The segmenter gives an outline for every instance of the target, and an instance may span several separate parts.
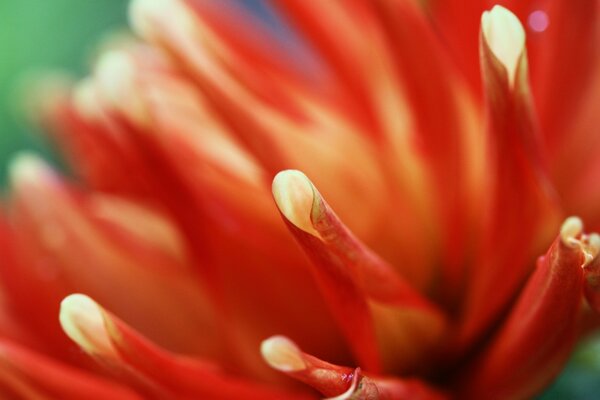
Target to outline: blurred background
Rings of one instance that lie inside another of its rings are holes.
[[[7,165],[13,154],[24,149],[33,149],[59,162],[35,127],[26,123],[20,107],[19,90],[25,77],[45,71],[64,71],[75,76],[81,76],[89,70],[89,60],[96,45],[107,32],[125,29],[127,22],[126,12],[127,0],[0,0],[0,186],[5,188]],[[566,370],[557,381],[540,399],[568,399],[575,400],[600,398],[600,339],[596,338],[581,346],[575,354]],[[262,0],[242,0],[245,4],[264,17],[270,18]]]
[[[126,0],[1,0],[0,5],[0,181],[3,186],[6,182],[6,168],[11,156],[20,150],[33,148],[53,158],[41,135],[23,118],[21,93],[19,89],[28,76],[36,75],[45,71],[63,71],[78,76],[88,70],[88,59],[95,45],[105,33],[115,29],[123,29],[126,25]]]

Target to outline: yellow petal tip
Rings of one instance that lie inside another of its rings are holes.
[[[9,164],[9,173],[11,184],[15,187],[19,185],[26,184],[24,185],[38,184],[43,176],[48,175],[49,168],[43,160],[32,152],[23,152],[16,155]]]
[[[571,216],[564,221],[561,227],[560,234],[561,240],[564,244],[568,246],[574,247],[580,242],[576,239],[582,233],[583,229],[583,223],[580,218],[575,216]]]
[[[304,370],[306,365],[302,357],[302,353],[295,343],[283,336],[274,336],[262,342],[261,347],[261,353],[266,362],[273,368],[279,371],[286,372],[292,372]]]
[[[278,173],[273,180],[272,189],[274,198],[279,209],[286,219],[300,229],[317,237],[318,233],[314,228],[311,221],[311,213],[315,197],[315,189],[312,183],[302,172],[295,170],[286,170]]]
[[[525,30],[517,17],[509,10],[501,6],[496,5],[489,11],[485,11],[482,16],[481,23],[481,27],[484,39],[495,56],[506,68],[509,80],[512,86],[514,82],[518,64],[525,48]]]
[[[114,350],[107,332],[102,308],[93,300],[88,296],[81,294],[73,294],[66,297],[61,303],[59,320],[63,330],[71,340],[72,340],[88,353],[106,355],[114,354]]]

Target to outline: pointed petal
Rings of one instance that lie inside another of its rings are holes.
[[[274,336],[262,342],[261,351],[264,359],[271,367],[313,387],[331,400],[355,399],[390,400],[411,399],[434,400],[444,400],[446,396],[419,380],[411,379],[382,378],[363,374],[359,368],[355,369],[340,366],[328,363],[301,351],[295,343],[283,336]]]
[[[587,235],[582,232],[582,223],[579,218],[571,217],[563,223],[560,234],[545,255],[539,259],[537,267],[528,282],[497,336],[481,357],[464,376],[464,398],[475,399],[491,396],[495,398],[529,398],[535,394],[558,374],[573,349],[579,333],[582,307],[583,270],[594,261],[600,249],[600,240],[597,234]]]
[[[326,246],[328,251],[340,258],[361,281],[360,286],[370,297],[381,302],[426,309],[433,312],[437,308],[395,273],[392,267],[364,245],[340,220],[307,177],[300,171],[289,170],[278,173],[273,182],[273,191],[277,205],[287,220],[302,230],[320,239],[322,245]]]
[[[74,294],[64,299],[61,305],[60,321],[65,333],[87,353],[115,374],[124,376],[139,388],[153,396],[167,395],[182,398],[241,399],[278,399],[285,395],[291,399],[303,398],[292,393],[284,394],[225,374],[212,365],[195,359],[174,355],[160,349],[88,297],[80,294]]]
[[[493,322],[507,305],[516,289],[522,284],[529,271],[532,254],[549,235],[550,229],[555,229],[557,212],[553,191],[545,174],[543,157],[537,135],[529,93],[527,62],[524,30],[516,16],[506,9],[498,6],[482,15],[481,38],[481,56],[487,106],[491,180],[486,206],[488,215],[476,264],[477,268],[472,271],[472,280],[465,311],[466,321],[460,342],[464,345],[468,345]],[[541,238],[540,242],[532,243],[531,238]],[[493,290],[494,296],[488,296]]]
[[[337,321],[360,364],[368,370],[380,370],[380,351],[384,351],[386,362],[406,367],[416,360],[410,359],[429,345],[441,331],[445,319],[436,307],[412,288],[394,272],[392,268],[364,245],[342,224],[307,177],[299,171],[288,170],[278,174],[273,181],[273,195],[286,224],[313,263],[313,273]],[[413,313],[414,320],[409,316],[400,317],[392,322],[387,318],[394,318],[394,310]],[[425,330],[428,334],[416,334],[412,329]],[[393,346],[398,351],[397,356],[391,355]],[[383,342],[378,349],[378,341]]]
[[[532,12],[539,11],[544,2],[533,0],[500,0],[493,2],[482,0],[474,0],[460,3],[436,0],[426,3],[425,7],[432,17],[436,30],[444,40],[455,62],[459,67],[468,81],[475,96],[480,96],[482,86],[478,66],[479,57],[478,46],[478,34],[481,13],[494,4],[508,8],[522,21],[526,21]],[[535,35],[540,33],[532,29],[533,37],[527,45],[536,48],[540,41]]]

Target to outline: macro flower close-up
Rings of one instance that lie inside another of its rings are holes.
[[[50,74],[30,80],[19,103],[28,122],[41,128],[66,167],[55,167],[30,150],[12,156],[0,210],[0,399],[63,399],[370,400],[531,399],[541,394],[560,375],[577,345],[600,329],[600,181],[600,0],[320,0],[132,0],[128,6],[129,31],[112,33],[97,45],[87,76],[77,79]]]

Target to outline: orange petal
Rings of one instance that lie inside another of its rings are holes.
[[[187,357],[177,356],[160,349],[109,312],[105,310],[89,297],[79,294],[73,294],[64,299],[61,305],[60,322],[66,334],[86,352],[117,376],[121,376],[149,396],[174,396],[178,398],[245,399],[278,399],[284,397],[292,399],[305,397],[292,393],[280,393],[250,382],[227,375],[211,364]],[[196,340],[204,340],[201,336]]]
[[[328,363],[301,351],[295,343],[283,336],[274,336],[264,341],[261,346],[261,352],[265,360],[271,367],[313,387],[331,400],[359,399],[386,400],[414,399],[431,400],[444,400],[446,396],[421,381],[413,379],[382,378],[363,374],[359,368],[355,369],[340,366]]]
[[[582,233],[582,223],[579,218],[571,217],[566,220],[562,226],[560,234],[545,255],[539,259],[537,267],[490,347],[484,351],[479,360],[464,375],[464,398],[477,399],[484,397],[503,398],[530,398],[556,376],[566,361],[574,346],[579,332],[580,323],[583,277],[583,271],[596,257],[600,248],[600,239],[597,234],[587,235]]]

